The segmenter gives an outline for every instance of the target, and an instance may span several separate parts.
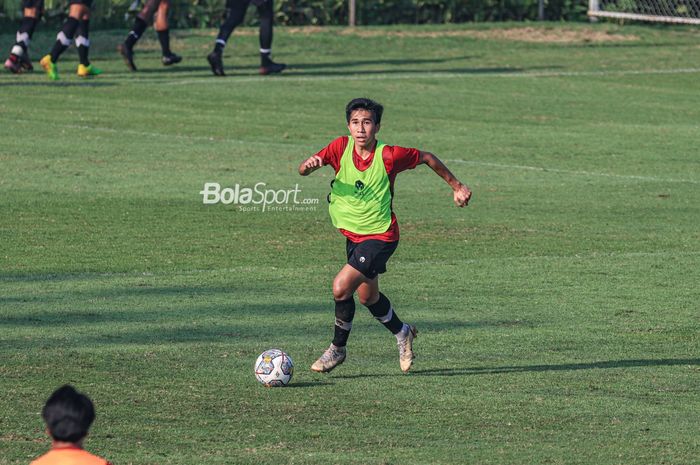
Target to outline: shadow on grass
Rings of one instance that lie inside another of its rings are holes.
[[[290,71],[286,75],[298,77],[302,77],[307,76],[311,77],[336,76],[353,76],[360,77],[365,76],[380,75],[403,74],[418,75],[422,74],[431,75],[443,74],[447,75],[462,74],[466,75],[481,74],[502,74],[521,73],[525,71],[523,68],[505,68],[501,67],[487,68],[457,68],[435,69],[413,69],[399,68],[385,69],[363,70],[339,70],[303,71],[295,74],[295,67],[290,65]]]
[[[15,86],[22,87],[106,87],[115,86],[116,84],[111,82],[97,81],[66,82],[66,81],[53,82],[49,81],[32,81],[22,80],[10,81],[4,80],[0,82],[0,87],[11,87]]]
[[[7,315],[0,318],[0,328],[5,334],[13,328],[31,327],[56,329],[61,335],[64,328],[84,329],[97,325],[96,331],[106,331],[105,324],[117,323],[123,331],[125,324],[137,326],[136,334],[146,324],[157,326],[172,326],[187,325],[197,328],[199,322],[203,322],[199,327],[203,330],[207,327],[216,332],[221,328],[210,323],[214,319],[220,322],[240,321],[242,316],[252,324],[257,320],[267,317],[274,318],[282,317],[286,315],[290,317],[318,313],[328,313],[328,325],[332,324],[333,312],[329,305],[321,304],[260,304],[234,303],[229,304],[195,305],[190,306],[185,302],[175,302],[171,308],[159,308],[151,310],[131,310],[128,303],[124,308],[66,311],[60,310],[49,310],[21,315]],[[118,336],[128,336],[133,330],[131,326],[125,331],[121,332]],[[183,293],[183,297],[187,297],[187,293]],[[199,298],[204,293],[200,292]]]
[[[146,324],[139,325],[135,320],[132,325],[138,325],[140,329],[130,329],[124,332],[118,325],[111,331],[102,328],[98,334],[92,334],[84,329],[80,330],[70,328],[50,335],[42,335],[7,338],[0,338],[0,351],[48,350],[63,349],[94,349],[106,347],[151,346],[155,347],[197,344],[211,344],[222,343],[234,345],[247,345],[260,343],[271,344],[272,340],[266,342],[266,330],[260,323],[251,322],[240,324],[230,323],[198,325],[194,323],[188,324],[182,322],[176,325],[150,327]],[[311,330],[306,327],[295,329],[295,334],[304,333],[304,337],[321,339],[328,331],[326,327]]]
[[[190,72],[206,71],[211,75],[211,68],[208,66],[204,57],[202,59],[197,61],[197,65],[189,65],[181,66],[177,65],[165,67],[166,66],[157,67],[157,64],[152,67],[139,67],[136,72],[126,70],[123,72],[114,73],[114,74],[127,75],[125,76],[131,75],[136,76],[140,74],[164,74],[170,73],[177,77],[177,72],[181,73]],[[201,65],[198,64],[201,60]]]
[[[303,63],[289,63],[287,70],[284,74],[296,74],[292,71],[303,70],[332,70],[365,66],[372,66],[381,65],[392,68],[410,65],[427,65],[451,62],[476,58],[472,56],[459,56],[461,57],[431,58],[387,59],[361,60],[353,60],[333,62]],[[188,72],[205,71],[211,75],[211,71],[203,55],[200,60],[192,60],[196,65],[190,65],[170,67],[162,67],[140,68],[135,74],[157,74],[179,72]],[[224,58],[229,64],[229,74],[233,76],[235,71],[243,71],[250,70],[253,74],[258,74],[258,67],[252,66],[241,67],[236,60],[237,56],[233,55]],[[347,73],[346,71],[325,71],[317,73],[331,75]],[[383,69],[372,71],[385,73],[392,72],[399,72],[399,69]],[[412,70],[408,72],[429,72],[430,69],[422,68],[418,71]],[[132,74],[130,71],[118,74]],[[317,74],[304,72],[303,74]],[[202,66],[197,66],[200,62]]]
[[[41,295],[34,295],[27,293],[20,296],[8,296],[0,297],[0,303],[33,303],[50,304],[65,301],[69,298],[79,304],[83,304],[87,299],[112,299],[135,298],[169,298],[174,297],[199,299],[210,296],[224,296],[244,292],[262,291],[264,287],[245,285],[238,283],[234,283],[230,286],[154,286],[145,284],[141,285],[115,287],[107,289],[74,291],[70,292],[64,291],[58,291]],[[54,311],[30,316],[31,321],[44,318],[52,319],[52,315],[61,313]],[[12,322],[11,319],[1,321],[0,325]],[[81,312],[71,312],[67,316],[79,315]],[[14,321],[21,322],[23,317],[17,317]],[[89,312],[89,316],[98,312]]]
[[[153,278],[154,274],[127,272],[115,272],[111,273],[97,272],[67,272],[63,273],[44,273],[22,274],[4,274],[0,273],[0,282],[15,282],[22,283],[45,282],[68,281],[101,280],[109,278]],[[161,274],[157,274],[156,277],[162,276]]]
[[[601,369],[610,369],[689,365],[700,366],[700,359],[640,359],[605,361],[582,363],[543,365],[535,365],[488,367],[442,368],[412,370],[410,374],[416,376],[463,376],[533,372],[566,371],[571,371]],[[390,377],[407,376],[402,374],[385,375],[373,373],[362,374],[333,377],[340,379],[350,379],[370,377]]]
[[[299,66],[292,64],[283,72],[277,75],[259,76],[258,67],[252,66],[239,67],[233,66],[226,70],[226,74],[222,79],[227,79],[258,77],[262,79],[282,79],[286,77],[303,78],[343,77],[354,78],[366,76],[401,75],[419,75],[423,74],[431,76],[438,75],[460,75],[501,74],[505,75],[523,73],[529,71],[537,71],[537,68],[501,67],[473,68],[442,68],[444,69],[389,67],[378,69],[354,69],[350,63],[345,70],[343,66],[333,67],[330,63],[326,69],[326,64],[319,64],[321,69],[315,67],[311,64],[303,64]],[[176,70],[151,70],[134,73],[125,72],[116,73],[121,77],[140,74],[143,80],[160,79],[165,76],[164,71],[171,73],[173,83],[182,78],[209,78],[213,76],[209,67],[202,66],[182,69],[183,73],[190,73],[201,71],[201,75],[178,76]],[[558,66],[551,66],[540,68],[550,72]]]
[[[334,382],[325,381],[303,382],[297,383],[292,381],[292,382],[284,388],[288,388],[286,389],[293,388],[309,388],[327,385],[334,385]]]
[[[461,56],[459,57],[429,58],[412,58],[390,59],[357,60],[337,62],[303,63],[295,63],[293,62],[289,64],[290,68],[297,69],[305,69],[342,68],[358,66],[377,65],[397,66],[406,65],[417,65],[428,64],[447,63],[459,60],[463,60],[477,58],[473,56]]]

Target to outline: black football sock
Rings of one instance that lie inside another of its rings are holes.
[[[272,62],[270,57],[273,35],[273,0],[268,0],[258,7],[259,17],[260,15],[259,38],[261,61],[261,66],[269,66]]]
[[[11,53],[17,56],[22,56],[27,54],[29,44],[38,20],[36,18],[28,17],[23,17],[16,35],[16,42],[12,49]]]
[[[81,20],[78,27],[77,31],[76,44],[78,51],[80,63],[85,66],[89,66],[90,64],[88,57],[90,44],[89,37],[89,20]]]
[[[161,46],[163,56],[169,56],[173,54],[170,48],[170,41],[169,28],[161,31],[157,31],[157,35]]]
[[[261,66],[269,66],[272,62],[270,55],[271,55],[271,50],[269,49],[262,49],[261,47],[260,52],[261,62]]]
[[[243,21],[246,10],[246,8],[226,8],[226,17],[219,30],[216,41],[214,51],[216,53],[221,54],[235,28]]]
[[[64,23],[61,30],[57,35],[57,39],[50,53],[51,57],[51,61],[55,63],[63,52],[71,45],[74,36],[79,24],[78,18],[68,17]]]
[[[399,318],[387,297],[380,292],[380,297],[376,303],[367,306],[373,316],[385,326],[390,331],[395,335],[401,332],[404,324]]]
[[[136,43],[142,35],[146,29],[148,25],[146,21],[137,16],[135,20],[133,29],[129,33],[124,43],[129,49],[132,49]]]
[[[351,298],[341,301],[335,300],[335,321],[333,345],[337,347],[343,347],[347,345],[347,341],[350,333],[355,312],[355,306],[354,297],[349,297]]]

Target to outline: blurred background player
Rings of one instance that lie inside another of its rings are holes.
[[[242,23],[251,0],[226,0],[225,20],[220,28],[215,44],[215,48],[207,57],[213,73],[218,76],[224,76],[223,59],[223,50],[230,36],[236,27]],[[259,73],[263,75],[279,73],[285,69],[287,65],[273,62],[271,58],[271,47],[273,35],[273,0],[252,0],[253,4],[257,6],[260,19],[259,36],[261,63]]]
[[[93,403],[88,397],[77,391],[70,385],[64,385],[52,393],[42,410],[42,416],[46,424],[47,432],[53,440],[50,451],[33,461],[30,465],[110,465],[106,460],[83,450],[83,443],[95,418],[95,412]]]
[[[69,0],[69,15],[58,34],[57,39],[50,53],[40,60],[40,64],[46,72],[50,79],[55,80],[59,79],[58,72],[56,64],[61,54],[71,45],[76,34],[75,44],[78,50],[80,63],[77,70],[78,77],[88,77],[102,74],[101,70],[91,65],[88,58],[90,45],[89,36],[89,27],[90,9],[92,5],[92,0]]]
[[[28,47],[37,24],[43,14],[44,4],[44,0],[22,0],[23,17],[16,35],[16,41],[9,56],[3,66],[9,71],[15,74],[34,70],[28,54]]]
[[[162,61],[163,65],[168,66],[178,63],[182,61],[182,57],[172,52],[170,48],[170,40],[168,16],[169,9],[171,4],[170,0],[146,0],[144,6],[136,16],[133,28],[129,33],[123,44],[118,45],[118,51],[122,56],[128,68],[132,71],[137,71],[134,61],[134,53],[133,48],[148,26],[148,22],[155,16],[154,25],[162,50]]]

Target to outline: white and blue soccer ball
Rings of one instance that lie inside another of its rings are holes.
[[[260,383],[267,387],[279,387],[286,386],[292,379],[294,368],[292,359],[284,351],[277,349],[269,349],[260,354],[255,363],[254,368],[255,377]]]

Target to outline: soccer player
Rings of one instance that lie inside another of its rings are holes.
[[[236,27],[242,23],[247,9],[251,2],[250,0],[226,0],[225,19],[219,30],[214,49],[207,57],[214,76],[224,76],[223,57],[223,50],[230,36]],[[285,64],[273,62],[271,58],[271,47],[273,35],[273,0],[252,0],[257,7],[260,19],[259,34],[261,65],[259,69],[259,74],[264,75],[280,73],[286,68]]]
[[[142,10],[137,14],[133,28],[129,33],[123,44],[118,45],[118,51],[122,56],[128,68],[132,71],[136,71],[137,69],[134,63],[134,56],[133,47],[148,27],[148,23],[155,14],[154,26],[161,46],[162,54],[162,62],[164,66],[168,66],[178,63],[182,61],[182,57],[172,52],[170,48],[170,38],[169,31],[168,12],[171,4],[170,0],[146,0]]]
[[[398,246],[399,228],[392,206],[395,180],[398,173],[425,163],[452,188],[455,205],[465,207],[472,196],[470,189],[458,180],[434,154],[416,149],[387,145],[377,140],[376,136],[380,129],[383,106],[369,99],[359,98],[349,102],[346,107],[346,118],[350,135],[337,138],[326,147],[300,164],[298,172],[304,177],[325,165],[331,165],[335,172],[331,187],[329,211],[333,225],[346,237],[347,262],[334,278],[332,289],[335,302],[335,316],[334,337],[330,346],[310,368],[317,372],[328,372],[345,361],[347,344],[355,312],[354,294],[357,292],[360,303],[397,338],[400,367],[404,373],[410,370],[414,359],[413,341],[417,334],[416,327],[402,322],[390,301],[379,289],[378,275],[386,271],[386,263]]]
[[[22,0],[23,17],[16,35],[16,41],[7,60],[5,61],[4,66],[7,70],[15,74],[34,70],[28,54],[28,47],[37,24],[43,14],[44,4],[44,0]]]
[[[83,443],[95,416],[93,403],[87,396],[77,391],[70,385],[64,385],[58,389],[49,397],[42,411],[42,416],[46,424],[48,434],[52,439],[52,445],[50,451],[33,461],[30,465],[67,465],[71,464],[90,465],[110,465],[106,460],[83,450]]]
[[[61,54],[72,44],[74,35],[77,33],[75,44],[78,50],[80,63],[77,70],[78,77],[89,77],[99,75],[102,71],[90,64],[88,57],[90,44],[89,35],[89,26],[90,10],[93,0],[69,0],[69,15],[58,34],[57,39],[50,53],[40,60],[41,65],[51,80],[58,80],[59,76],[56,64]]]

